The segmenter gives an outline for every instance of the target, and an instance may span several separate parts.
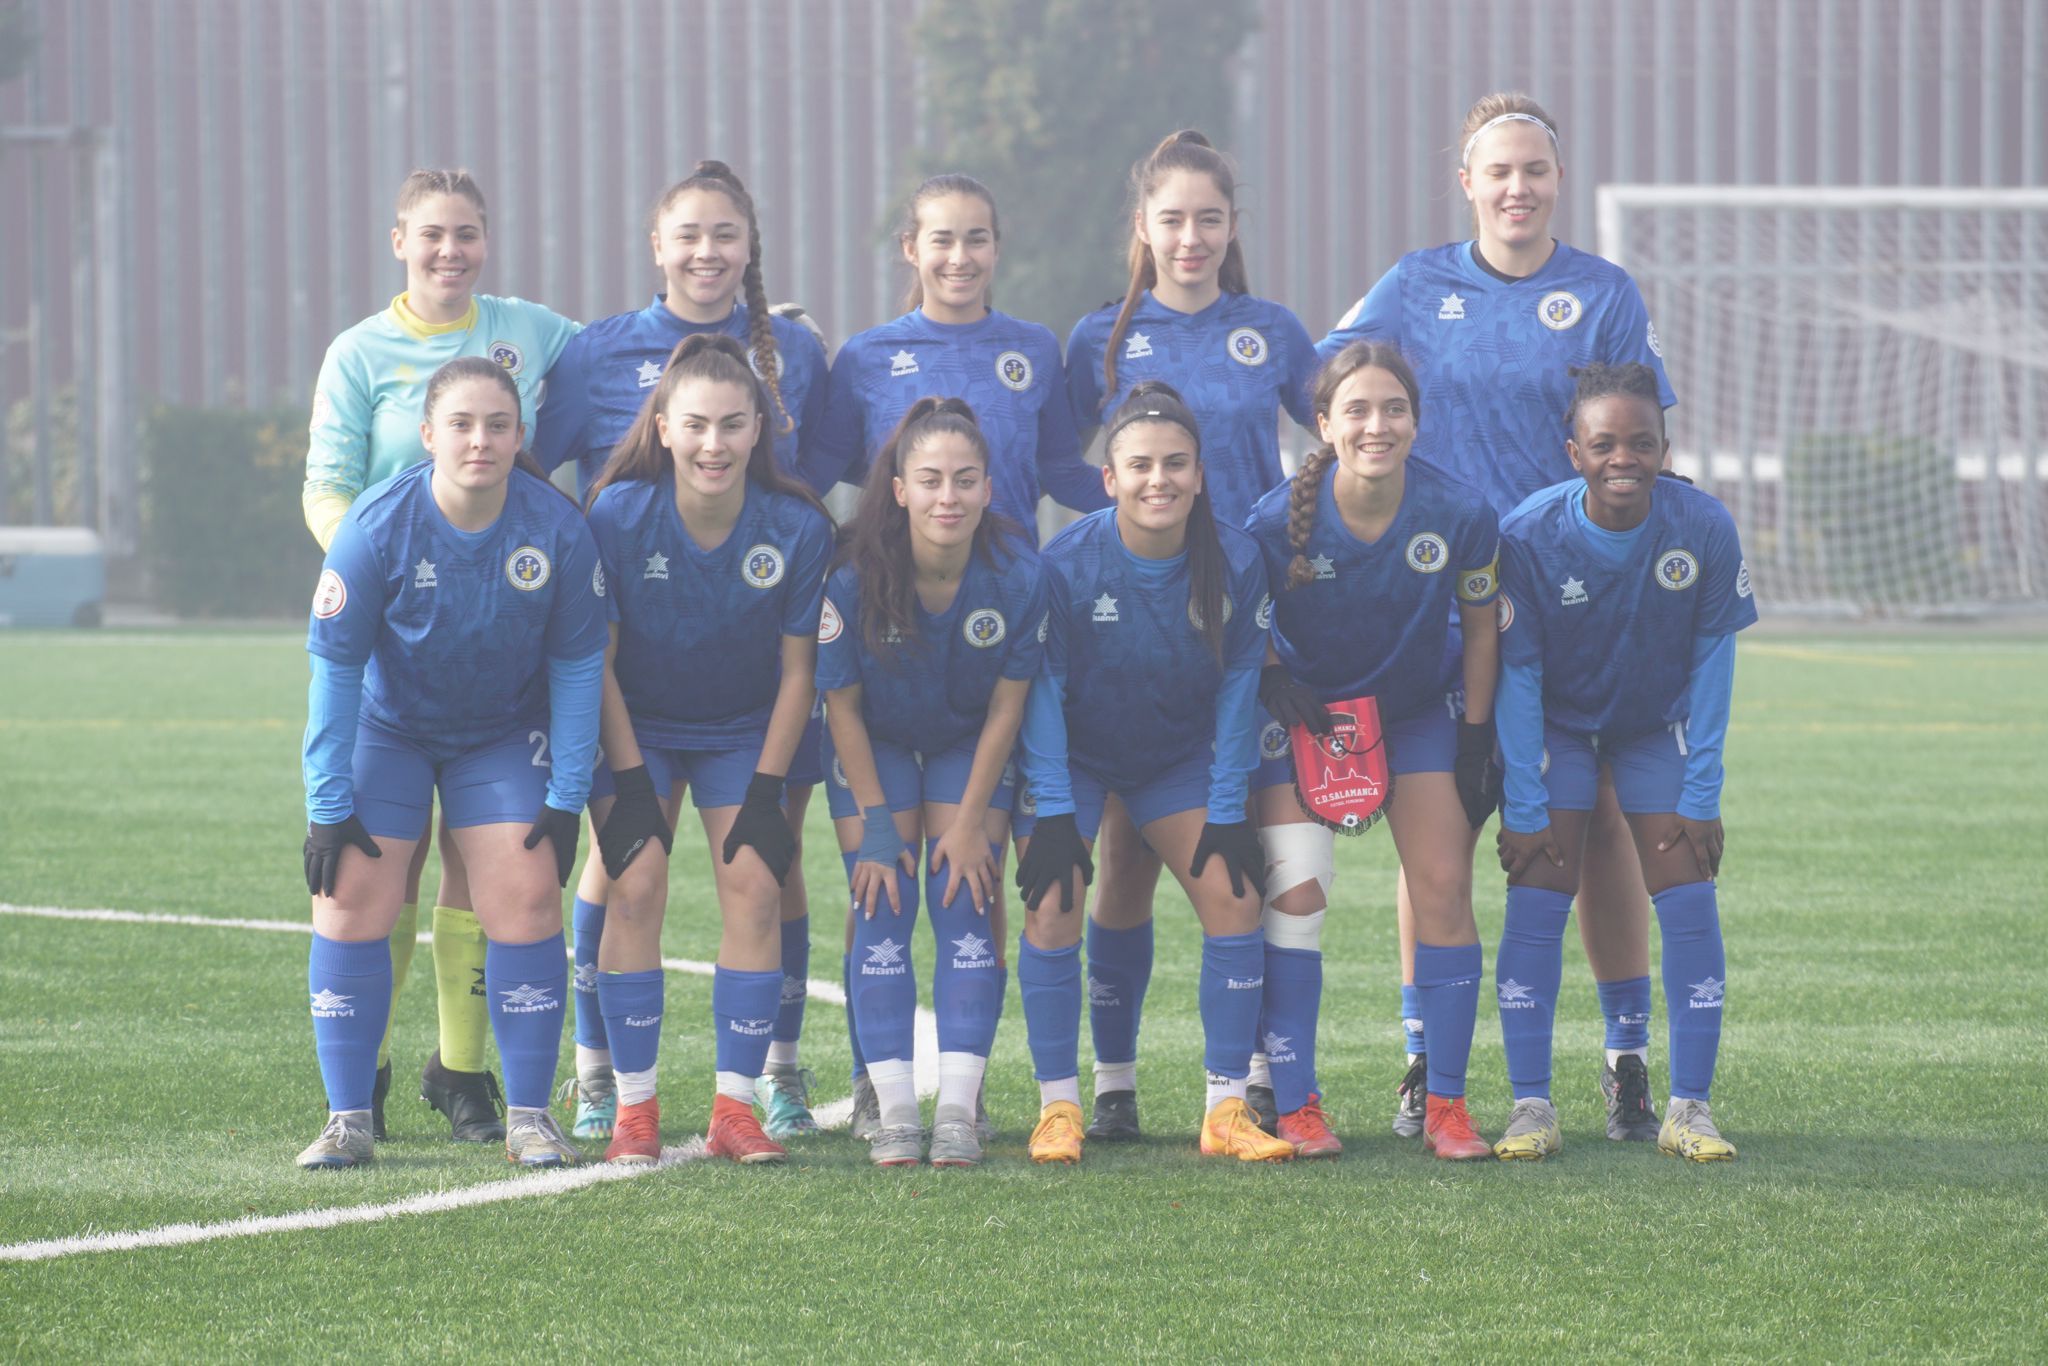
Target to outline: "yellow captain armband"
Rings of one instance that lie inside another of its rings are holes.
[[[1498,585],[1498,555],[1484,567],[1465,571],[1459,575],[1457,592],[1460,601],[1469,604],[1483,603],[1495,593]]]
[[[352,499],[329,489],[308,487],[301,498],[306,523],[324,553],[329,549],[337,528],[352,504]]]

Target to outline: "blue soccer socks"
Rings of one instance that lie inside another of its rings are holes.
[[[988,917],[975,911],[973,897],[963,878],[950,904],[942,904],[949,869],[925,875],[925,897],[936,945],[932,990],[940,1053],[963,1053],[986,1057],[993,1043],[1002,1007],[1002,974],[999,951]],[[930,865],[930,850],[936,842],[927,845],[927,869]]]
[[[1315,1071],[1315,1046],[1323,981],[1323,964],[1321,951],[1277,946],[1267,941],[1263,949],[1263,1009],[1257,1050],[1266,1054],[1277,1108],[1280,1114],[1292,1114],[1320,1090]]]
[[[1465,1078],[1474,1032],[1483,962],[1480,945],[1438,946],[1417,942],[1415,953],[1415,988],[1424,1031],[1432,1046],[1427,1051],[1427,1094],[1451,1101],[1465,1095]]]
[[[1496,986],[1507,1069],[1514,1099],[1550,1098],[1552,1037],[1556,1002],[1562,973],[1562,942],[1573,899],[1567,894],[1532,887],[1510,886],[1507,890],[1505,923],[1496,962]]]
[[[801,1037],[807,998],[810,951],[810,919],[807,915],[780,923],[782,981],[779,1008],[772,1036],[773,1042],[794,1043]]]
[[[491,1021],[504,1074],[504,1095],[508,1108],[545,1109],[549,1104],[559,1053],[563,1011],[568,981],[564,936],[558,932],[542,940],[521,945],[488,942],[484,966]]]
[[[600,1000],[605,1030],[611,1042],[611,1053],[615,1073],[647,1073],[656,1068],[665,995],[662,969],[623,973],[609,972],[599,974],[596,994]]]
[[[1204,937],[1197,999],[1205,1038],[1204,1063],[1211,1075],[1239,1081],[1248,1075],[1252,1046],[1261,1010],[1265,980],[1266,947],[1262,930],[1243,934]]]
[[[1675,1099],[1709,1100],[1721,1029],[1727,971],[1714,884],[1697,881],[1669,888],[1652,896],[1662,935],[1662,974],[1669,1025],[1671,1093]]]
[[[1056,950],[1041,950],[1020,936],[1016,970],[1036,1079],[1042,1082],[1064,1080],[1078,1076],[1078,1045],[1082,989],[1081,957],[1079,944]]]
[[[598,995],[598,956],[605,920],[605,905],[587,901],[579,895],[574,900],[571,924],[575,970],[573,980],[575,995],[575,1042],[580,1049],[601,1050],[608,1048],[606,1025]]]
[[[1619,981],[1595,983],[1605,1027],[1605,1049],[1612,1053],[1647,1049],[1651,999],[1650,978],[1643,976]]]
[[[849,964],[849,999],[859,1038],[859,1055],[864,1062],[912,1059],[917,988],[910,950],[919,904],[918,880],[897,867],[894,881],[900,901],[900,913],[892,910],[884,893],[871,917],[860,911],[854,915],[854,941]]]
[[[1115,1064],[1135,1062],[1143,1003],[1154,964],[1154,930],[1152,920],[1128,930],[1102,927],[1091,918],[1086,928],[1087,992],[1094,1055],[1098,1061]]]
[[[357,942],[329,940],[315,932],[309,956],[308,981],[316,1054],[331,1111],[369,1111],[378,1064],[377,1053],[389,1019],[393,974],[389,938]]]
[[[719,1093],[753,1105],[755,1080],[763,1073],[780,999],[782,976],[780,968],[763,971],[742,971],[719,965],[714,968],[712,1000],[715,1035],[715,1060]]]

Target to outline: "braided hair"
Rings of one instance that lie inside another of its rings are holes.
[[[1411,412],[1419,424],[1421,412],[1418,383],[1411,367],[1393,342],[1375,339],[1350,342],[1319,369],[1312,388],[1314,410],[1319,419],[1329,419],[1337,392],[1353,374],[1368,367],[1384,370],[1396,378],[1408,395]],[[1327,443],[1306,457],[1290,484],[1288,515],[1288,545],[1296,552],[1289,564],[1284,587],[1290,591],[1313,581],[1316,574],[1305,553],[1314,524],[1324,474],[1336,457],[1334,447]]]

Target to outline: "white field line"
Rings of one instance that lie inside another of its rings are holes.
[[[557,1172],[522,1176],[375,1205],[335,1207],[274,1216],[251,1216],[212,1224],[191,1223],[0,1245],[0,1262],[35,1261],[85,1253],[164,1247],[277,1232],[313,1230],[574,1191],[595,1184],[631,1178],[706,1156],[702,1138],[693,1138],[678,1146],[665,1147],[657,1165],[617,1166],[601,1163]],[[312,933],[306,922],[225,918],[106,909],[77,909],[25,906],[0,901],[0,914],[33,918],[302,934]],[[915,1016],[915,1077],[920,1096],[937,1092],[936,1017],[920,1005]],[[843,1128],[850,1119],[850,1096],[814,1107],[813,1114],[823,1129]],[[846,998],[840,983],[813,978],[806,982],[810,998],[842,1007]],[[664,958],[665,970],[710,977],[715,964],[692,959]],[[421,934],[419,942],[431,945],[431,935]]]

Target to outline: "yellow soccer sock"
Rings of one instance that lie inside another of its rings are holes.
[[[433,910],[433,945],[438,993],[439,1047],[442,1066],[454,1071],[475,1072],[486,1070],[485,1041],[490,1025],[484,974],[486,939],[475,912],[437,905]]]
[[[417,945],[418,906],[416,902],[403,905],[390,937],[390,954],[393,974],[390,1012],[378,1055],[378,1064],[380,1069],[389,1063],[390,1047],[400,996],[407,980]]]

